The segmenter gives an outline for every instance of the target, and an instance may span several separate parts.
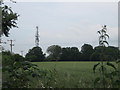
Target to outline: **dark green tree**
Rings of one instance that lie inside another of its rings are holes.
[[[2,72],[3,72],[2,75],[3,75],[2,80],[2,86],[3,90],[5,88],[37,88],[38,86],[42,88],[44,85],[42,81],[42,77],[43,79],[47,73],[48,72],[39,69],[37,65],[31,63],[31,62],[24,60],[26,59],[18,54],[11,54],[11,52],[6,52],[6,51],[2,53],[3,58],[2,65],[3,63]]]
[[[119,57],[119,51],[118,47],[110,46],[109,46],[105,49],[105,53],[108,57],[108,59],[106,60],[111,61],[116,61]]]
[[[100,61],[100,53],[98,52],[93,52],[90,57],[91,61]]]
[[[47,57],[49,60],[59,60],[60,58],[61,51],[61,47],[58,45],[51,45],[53,46],[49,46],[47,49],[47,53],[50,55]]]
[[[61,59],[62,60],[66,60],[70,61],[79,60],[80,56],[80,53],[78,48],[76,47],[65,47],[67,48],[62,48]]]
[[[26,60],[33,62],[35,62],[44,61],[45,57],[45,54],[43,54],[42,49],[39,47],[33,47],[33,48],[29,50],[29,51],[26,55],[26,57],[25,55]]]
[[[4,35],[8,37],[10,29],[15,28],[13,27],[17,27],[17,22],[19,15],[16,13],[12,11],[14,10],[10,9],[12,8],[6,5],[3,5],[2,2],[1,0],[0,5],[1,3],[0,8],[2,12],[1,11],[2,15],[0,18],[3,18],[1,19],[2,21],[1,20],[2,24],[1,27],[2,25],[2,29],[0,33],[0,37],[2,35]]]
[[[108,61],[114,61],[118,59],[119,53],[119,49],[117,47],[111,46],[106,47],[98,46],[94,48],[94,52],[91,56],[91,60],[100,60],[100,56],[102,52],[103,56],[103,60]],[[95,57],[95,54],[99,57],[95,59],[96,55]],[[101,51],[104,50],[104,52]]]
[[[81,52],[82,54],[81,59],[84,60],[90,60],[90,57],[94,51],[93,47],[89,44],[84,44],[81,48]]]

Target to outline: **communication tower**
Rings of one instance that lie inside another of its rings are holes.
[[[36,32],[35,39],[35,43],[36,47],[39,47],[39,35],[38,26],[36,26],[37,31]]]

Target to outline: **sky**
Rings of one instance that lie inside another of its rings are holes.
[[[5,41],[8,43],[3,45],[6,50],[10,50],[10,42],[6,41],[11,39],[15,40],[13,49],[14,53],[20,53],[21,55],[21,51],[24,51],[24,56],[28,51],[28,50],[35,46],[35,42],[36,26],[40,27],[39,28],[40,42],[40,46],[45,54],[47,49],[47,48],[52,45],[59,45],[62,47],[78,47],[80,51],[82,45],[86,44],[90,44],[94,47],[99,45],[98,43],[98,39],[99,35],[96,31],[101,30],[103,25],[107,25],[107,33],[108,33],[110,37],[108,41],[111,47],[112,46],[118,46],[118,3],[116,2],[17,2],[16,4],[10,3],[7,2],[6,4],[12,7],[13,11],[18,13],[20,15],[18,19],[17,24],[19,28],[12,28],[14,29],[10,30],[10,34],[9,37],[2,37],[3,41]]]

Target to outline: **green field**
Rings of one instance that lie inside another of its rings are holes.
[[[92,88],[94,87],[93,82],[94,78],[98,75],[96,74],[95,76],[92,70],[93,66],[98,62],[36,62],[33,64],[37,64],[40,69],[54,70],[54,68],[57,72],[56,85],[54,85],[54,87],[58,87],[71,88]],[[109,70],[111,70],[110,67]]]

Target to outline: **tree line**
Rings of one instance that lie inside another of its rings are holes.
[[[57,45],[52,45],[47,48],[48,57],[47,55],[42,52],[42,48],[40,47],[34,47],[28,51],[28,52],[25,57],[26,59],[26,60],[34,62],[45,61],[99,61],[101,60],[100,56],[102,52],[103,56],[103,60],[108,61],[114,61],[118,59],[120,55],[119,56],[119,52],[120,52],[118,47],[110,46],[106,47],[100,46],[96,46],[94,49],[92,45],[88,44],[84,44],[81,48],[81,50],[80,50],[76,47],[64,47],[62,48],[61,46]],[[104,52],[101,51],[104,50]]]
[[[103,60],[115,60],[119,58],[119,50],[117,47],[111,46],[105,47],[101,45],[94,48],[90,45],[89,44],[85,44],[81,47],[81,51],[76,47],[67,47],[61,48],[61,46],[57,45],[53,45],[49,47],[48,46],[47,52],[49,55],[47,56],[43,53],[41,48],[39,47],[34,47],[31,49],[29,51],[26,55],[25,58],[21,56],[18,54],[14,54],[8,51],[9,52],[0,52],[0,56],[2,55],[2,79],[2,89],[11,88],[24,88],[22,89],[31,88],[51,88],[52,82],[56,89],[56,78],[57,74],[55,68],[54,71],[46,70],[41,70],[37,65],[30,62],[28,61],[63,61],[70,61],[80,60],[78,61],[85,60],[83,61],[88,60],[90,61],[95,60],[100,60],[101,52],[102,54],[102,56],[101,65],[99,61],[99,63],[94,65],[93,70],[95,71],[97,66],[100,65],[99,71],[101,76],[96,78],[95,79],[94,84],[95,82],[95,87],[93,88],[98,87],[96,88],[103,86],[108,88],[115,87],[115,88],[120,86],[120,81],[118,76],[120,76],[118,71],[116,69],[113,64],[107,62],[107,64],[103,64]],[[13,12],[11,8],[6,5],[5,5],[1,7],[2,11],[2,20],[1,19],[0,21],[2,21],[2,29],[0,31],[0,38],[3,34],[4,35],[7,37],[9,36],[9,30],[13,28],[13,27],[17,27],[16,24],[19,15],[18,14]],[[106,69],[106,65],[110,66],[114,68],[115,68],[115,71],[108,72],[104,72]],[[104,44],[105,41],[102,39],[102,43],[100,39],[100,43]],[[0,5],[2,5],[3,1],[4,0],[0,1]],[[104,38],[103,34],[100,38]],[[88,84],[86,83],[84,84],[88,86]],[[98,83],[98,85],[97,87],[96,83]],[[103,84],[100,83],[102,82]],[[1,44],[1,40],[0,42]],[[102,79],[101,77],[102,75]],[[106,81],[107,79],[107,83]]]

